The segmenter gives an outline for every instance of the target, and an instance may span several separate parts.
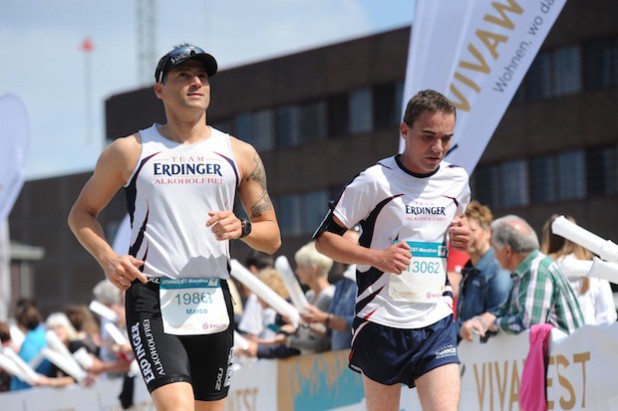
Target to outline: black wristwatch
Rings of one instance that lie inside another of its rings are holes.
[[[241,224],[242,230],[241,234],[239,238],[243,238],[247,236],[251,233],[252,227],[251,223],[248,219],[244,218],[242,219],[241,220]]]

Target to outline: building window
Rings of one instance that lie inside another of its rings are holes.
[[[290,236],[292,237],[302,235],[301,210],[301,203],[299,195],[280,196],[275,202],[278,221],[282,236]]]
[[[541,52],[536,57],[532,63],[526,78],[526,96],[530,101],[539,100],[551,97],[552,93],[551,64],[551,55],[546,52]]]
[[[584,68],[584,86],[586,90],[596,90],[601,88],[608,87],[618,84],[618,38],[605,38],[585,43],[583,52],[584,58],[583,64]]]
[[[577,93],[581,91],[581,59],[579,46],[558,48],[554,53],[554,72],[555,96],[562,96]]]
[[[252,117],[253,139],[255,149],[259,151],[265,151],[273,149],[274,145],[274,127],[273,114],[272,110],[264,110],[253,113]]]
[[[516,160],[514,161],[509,161],[502,164],[502,181],[500,185],[502,189],[502,194],[503,206],[507,208],[527,206],[529,203],[528,180],[528,172],[527,165],[525,160]]]
[[[328,210],[328,196],[327,191],[316,191],[314,192],[308,193],[303,196],[303,200],[304,232],[307,234],[313,234],[320,224]]]
[[[325,102],[315,102],[300,106],[300,140],[304,143],[323,140],[326,136],[327,125],[326,124],[326,106]]]
[[[349,107],[350,118],[349,116],[349,130],[352,134],[367,132],[371,131],[373,126],[372,109],[372,103],[371,88],[362,88],[352,91],[350,94]]]
[[[477,166],[474,172],[472,186],[474,190],[473,195],[479,202],[486,205],[492,209],[496,209],[500,208],[500,203],[499,198],[500,188],[499,180],[501,172],[500,167],[494,164],[495,165],[481,165]]]
[[[586,191],[589,196],[600,196],[613,194],[615,191],[616,181],[615,177],[616,171],[616,150],[614,146],[607,146],[603,147],[587,149],[585,154],[586,160]]]
[[[586,192],[585,181],[585,166],[584,153],[581,149],[560,153],[557,158],[558,164],[559,186],[559,199],[564,200],[579,199],[584,197]]]
[[[253,144],[253,140],[251,122],[251,113],[242,113],[235,116],[233,122],[233,134],[238,138],[251,144]]]
[[[393,82],[374,86],[373,91],[373,117],[376,130],[395,126],[399,124],[399,115],[401,103],[401,100],[396,101],[396,92],[397,84]]]
[[[555,157],[551,155],[545,155],[547,156],[542,156],[531,158],[529,163],[530,171],[530,194],[532,203],[544,203],[556,201],[557,198],[555,166]]]
[[[225,133],[233,133],[232,121],[228,119],[221,119],[223,120],[218,120],[211,123],[211,126]]]
[[[402,123],[403,119],[403,112],[404,108],[407,104],[407,101],[403,102],[404,88],[404,82],[405,81],[401,80],[396,83],[395,90],[395,113],[396,125],[398,126]]]
[[[278,147],[288,147],[298,145],[300,141],[298,123],[298,106],[294,105],[288,105],[277,108],[275,113],[276,141]]]
[[[328,136],[331,138],[335,138],[343,136],[348,133],[348,128],[347,128],[349,120],[348,109],[348,94],[339,94],[329,97],[327,104],[328,116]]]

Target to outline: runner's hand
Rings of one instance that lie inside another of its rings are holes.
[[[105,268],[105,274],[108,280],[114,285],[121,290],[127,290],[135,279],[137,279],[143,283],[147,283],[147,278],[139,269],[139,267],[143,266],[144,262],[130,255],[121,255],[116,259],[112,260]]]
[[[466,251],[471,242],[472,238],[472,232],[470,228],[466,218],[463,216],[457,216],[453,218],[453,219],[449,228],[448,233],[450,238],[450,242],[453,248],[462,251]]]
[[[206,222],[206,226],[211,228],[211,230],[215,235],[217,240],[222,241],[240,238],[242,231],[242,224],[240,219],[230,210],[225,210],[221,211],[208,212],[210,219]]]
[[[381,271],[388,273],[400,274],[410,265],[412,256],[409,245],[404,241],[400,241],[383,250],[378,250],[376,254],[375,253],[376,260],[372,265]]]

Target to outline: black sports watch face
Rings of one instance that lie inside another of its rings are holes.
[[[241,220],[242,232],[240,238],[243,238],[249,235],[251,231],[252,228],[251,223],[248,219],[244,218]]]

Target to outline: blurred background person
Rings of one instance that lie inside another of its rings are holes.
[[[507,299],[513,283],[510,272],[502,268],[495,257],[494,251],[491,246],[491,226],[493,219],[491,211],[487,206],[482,205],[477,201],[473,199],[466,208],[466,216],[472,232],[472,241],[466,252],[470,258],[462,269],[462,279],[459,286],[459,295],[456,307],[458,327],[461,329],[463,322],[483,313],[489,312],[496,316]]]
[[[301,354],[299,350],[289,347],[285,344],[285,337],[296,331],[295,328],[289,324],[280,314],[276,313],[275,318],[273,323],[266,324],[266,327],[273,333],[273,337],[267,338],[259,338],[256,340],[248,340],[249,347],[245,349],[239,349],[235,352],[240,356],[244,356],[260,359],[285,358]],[[285,300],[289,301],[289,292],[280,273],[276,269],[270,268],[265,268],[258,273],[257,277],[278,295]],[[263,299],[259,298],[257,300],[261,307],[272,309]]]
[[[100,349],[101,341],[99,324],[94,316],[87,306],[83,304],[75,304],[65,308],[64,312],[72,325],[76,332],[76,338],[81,341],[88,349],[91,352],[98,356],[100,353]]]
[[[9,323],[0,321],[0,348],[10,347],[16,352],[11,339]],[[0,392],[10,391],[11,379],[11,375],[0,367]]]
[[[352,337],[352,325],[355,315],[355,305],[358,288],[356,281],[356,265],[352,265],[344,264],[345,269],[342,276],[336,283],[333,297],[326,311],[322,311],[316,306],[311,304],[306,307],[307,312],[302,315],[302,319],[308,323],[317,323],[324,324],[326,332],[330,332],[331,344],[331,349],[336,351],[350,348]],[[360,228],[357,224],[353,229],[347,231],[343,236],[352,242],[357,243],[360,235]]]
[[[126,322],[124,300],[125,293],[112,284],[109,280],[105,279],[96,284],[93,290],[94,299],[111,309],[116,315],[115,322],[105,317],[101,317],[100,333],[101,337],[100,349],[98,355],[101,360],[106,363],[116,363],[118,360],[125,361],[132,359],[133,355],[126,332]],[[122,334],[124,341],[122,344],[115,340],[107,325],[108,323]],[[115,378],[123,377],[124,371],[109,370],[104,376]]]
[[[266,326],[274,322],[277,314],[275,310],[270,307],[265,308],[260,304],[256,295],[249,289],[241,284],[239,288],[246,299],[244,304],[242,316],[237,328],[247,339],[256,342],[260,339],[269,339],[274,337],[275,333]],[[274,260],[272,256],[262,252],[252,250],[243,263],[247,269],[256,276],[264,269],[274,269]]]
[[[494,332],[499,331],[513,334],[517,334],[528,329],[534,324],[549,324],[569,335],[584,324],[583,317],[575,293],[557,263],[550,257],[540,252],[538,237],[530,225],[523,218],[513,215],[508,215],[494,221],[491,226],[492,236],[491,242],[496,258],[502,267],[510,271],[513,277],[513,286],[506,303],[497,315],[489,312],[478,315],[464,322],[460,329],[460,337],[472,341],[474,331],[485,337],[488,330]]]
[[[462,269],[469,260],[470,258],[467,252],[454,249],[449,243],[448,247],[447,260],[447,277],[452,289],[453,297],[453,319],[456,320],[457,312],[456,310],[460,284],[462,277]]]
[[[584,316],[584,322],[591,325],[608,324],[616,322],[617,314],[611,287],[607,280],[593,277],[568,277],[569,266],[578,261],[592,261],[593,255],[589,250],[561,236],[552,233],[551,224],[560,216],[554,213],[546,222],[543,227],[541,251],[555,260],[567,276],[571,286],[576,293],[580,307]],[[575,219],[571,216],[565,216],[569,221],[576,223]]]
[[[333,260],[317,251],[315,245],[315,241],[311,241],[299,249],[295,254],[296,272],[300,283],[309,288],[305,294],[309,304],[324,312],[328,310],[334,295],[335,286],[328,282],[328,274],[333,265]],[[299,349],[302,354],[318,353],[330,350],[330,335],[326,333],[324,325],[315,323],[311,324],[302,321],[295,334],[286,337],[285,342],[289,347]]]
[[[66,315],[62,312],[57,312],[51,314],[46,321],[46,328],[54,332],[70,353],[74,353],[83,348],[85,349],[89,356],[91,365],[87,367],[84,367],[87,372],[94,375],[98,375],[110,372],[121,373],[128,372],[130,361],[126,360],[122,361],[115,359],[112,361],[102,361],[88,346],[84,341],[79,339],[77,332],[72,325]],[[65,372],[54,365],[49,375],[51,377],[65,377],[69,376]],[[76,382],[70,377],[72,381],[59,380],[55,386],[61,386]]]
[[[20,301],[17,306],[16,321],[19,328],[24,331],[25,336],[18,352],[19,357],[25,362],[29,363],[34,359],[39,356],[41,352],[47,345],[45,334],[45,328],[42,322],[42,317],[33,301]],[[49,376],[53,365],[48,360],[43,360],[35,369],[36,372],[44,376]],[[13,375],[11,382],[11,391],[26,389],[30,388],[31,386]]]
[[[67,348],[70,353],[76,352],[80,348],[85,346],[82,343],[76,340],[77,333],[64,313],[51,313],[46,320],[45,324],[46,330],[52,330],[56,335],[62,344]],[[53,363],[49,373],[45,375],[50,378],[43,380],[45,381],[43,385],[51,386],[57,388],[66,386],[76,384],[76,380],[54,364]],[[93,382],[90,378],[88,382]]]

